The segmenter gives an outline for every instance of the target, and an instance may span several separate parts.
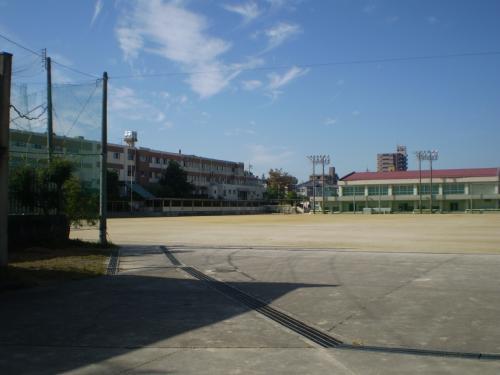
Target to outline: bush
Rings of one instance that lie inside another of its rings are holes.
[[[66,214],[72,224],[81,225],[82,219],[92,224],[98,219],[98,196],[97,191],[90,191],[84,187],[79,178],[73,175],[74,166],[70,161],[56,158],[47,166],[37,168],[27,165],[12,170],[9,182],[9,190],[11,195],[29,214],[41,210],[44,215],[59,214]]]

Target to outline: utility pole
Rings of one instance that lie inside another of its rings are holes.
[[[11,75],[12,65],[12,55],[8,53],[0,53],[0,267],[6,267],[8,263],[8,212],[9,208],[8,189],[8,168],[9,146],[10,100]]]
[[[47,83],[47,139],[48,159],[50,164],[52,159],[53,147],[53,121],[52,90],[51,67],[51,58],[46,56]]]
[[[100,244],[103,246],[107,245],[107,90],[108,76],[107,72],[103,72],[103,86],[102,101],[101,148],[101,158],[100,195],[100,223],[99,228]]]

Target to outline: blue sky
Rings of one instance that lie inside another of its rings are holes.
[[[244,162],[253,164],[253,172],[260,174],[271,168],[283,168],[303,180],[310,172],[308,154],[329,154],[340,176],[352,171],[376,170],[376,153],[393,151],[398,143],[407,145],[409,152],[421,149],[437,149],[441,154],[435,168],[485,167],[500,166],[500,74],[500,55],[459,57],[423,60],[316,66],[320,63],[500,51],[500,2],[495,0],[468,1],[458,0],[376,0],[372,1],[340,0],[147,1],[105,0],[0,0],[0,32],[36,50],[47,48],[49,56],[71,67],[100,76],[106,70],[110,77],[109,118],[109,140],[119,144],[124,130],[138,130],[140,146]],[[54,79],[77,81],[89,78],[61,71]],[[10,51],[11,45],[0,40],[0,49]],[[416,168],[414,158],[410,154],[410,168]],[[166,76],[153,76],[159,73],[174,73]]]

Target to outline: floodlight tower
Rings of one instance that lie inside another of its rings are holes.
[[[126,172],[128,175],[128,160],[134,160],[134,155],[131,154],[132,148],[135,152],[135,144],[137,141],[137,131],[132,131],[128,130],[124,132],[124,142],[128,145],[129,149],[127,151],[127,156],[124,155],[126,162]],[[133,182],[134,168],[131,162],[130,169],[130,211],[133,212]],[[125,178],[126,181],[126,175]]]
[[[323,215],[325,212],[325,166],[330,164],[330,156],[328,155],[323,155],[321,159],[322,165],[322,209]]]
[[[429,160],[430,166],[430,211],[432,214],[433,194],[432,184],[433,170],[433,166],[432,168],[433,161],[438,160],[438,150],[426,151],[418,151],[415,153],[419,162],[419,181],[420,187],[419,191],[420,195],[420,211],[422,214],[421,201],[421,160]]]
[[[330,162],[330,157],[326,155],[310,155],[306,157],[312,162],[313,168],[313,212],[315,215],[316,211],[316,179],[315,170],[316,164],[322,163],[322,209],[324,213],[324,210],[324,170],[325,164],[329,164]]]
[[[433,151],[428,151],[430,166],[430,209],[431,214],[433,213],[432,209],[433,199],[433,178],[432,180],[433,174],[432,175],[433,170],[432,166],[434,160],[438,160],[438,151],[436,150],[431,150]]]
[[[421,215],[422,213],[422,179],[421,166],[421,162],[424,158],[424,151],[416,151],[415,154],[418,161],[419,175],[419,185],[418,189],[419,193],[419,211]]]

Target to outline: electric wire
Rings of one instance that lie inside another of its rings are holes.
[[[34,54],[42,58],[43,60],[45,57],[43,53],[37,52],[30,48],[25,46],[20,43],[13,40],[2,34],[0,34],[0,38],[1,38],[14,45],[25,50]],[[93,78],[99,79],[100,77],[97,76],[80,70],[69,66],[52,59],[51,61],[55,64],[66,69],[82,75],[84,75]]]
[[[471,52],[451,54],[435,55],[410,56],[406,57],[396,57],[373,59],[365,59],[353,60],[337,61],[302,64],[280,65],[249,68],[238,68],[236,67],[223,69],[202,71],[180,72],[171,72],[144,74],[138,74],[111,76],[110,79],[148,78],[161,77],[177,76],[198,75],[237,71],[242,72],[280,70],[289,69],[293,67],[302,68],[325,67],[341,65],[351,65],[370,64],[392,62],[400,62],[426,60],[432,60],[465,57],[494,56],[500,56],[500,51],[485,51],[481,52]]]

